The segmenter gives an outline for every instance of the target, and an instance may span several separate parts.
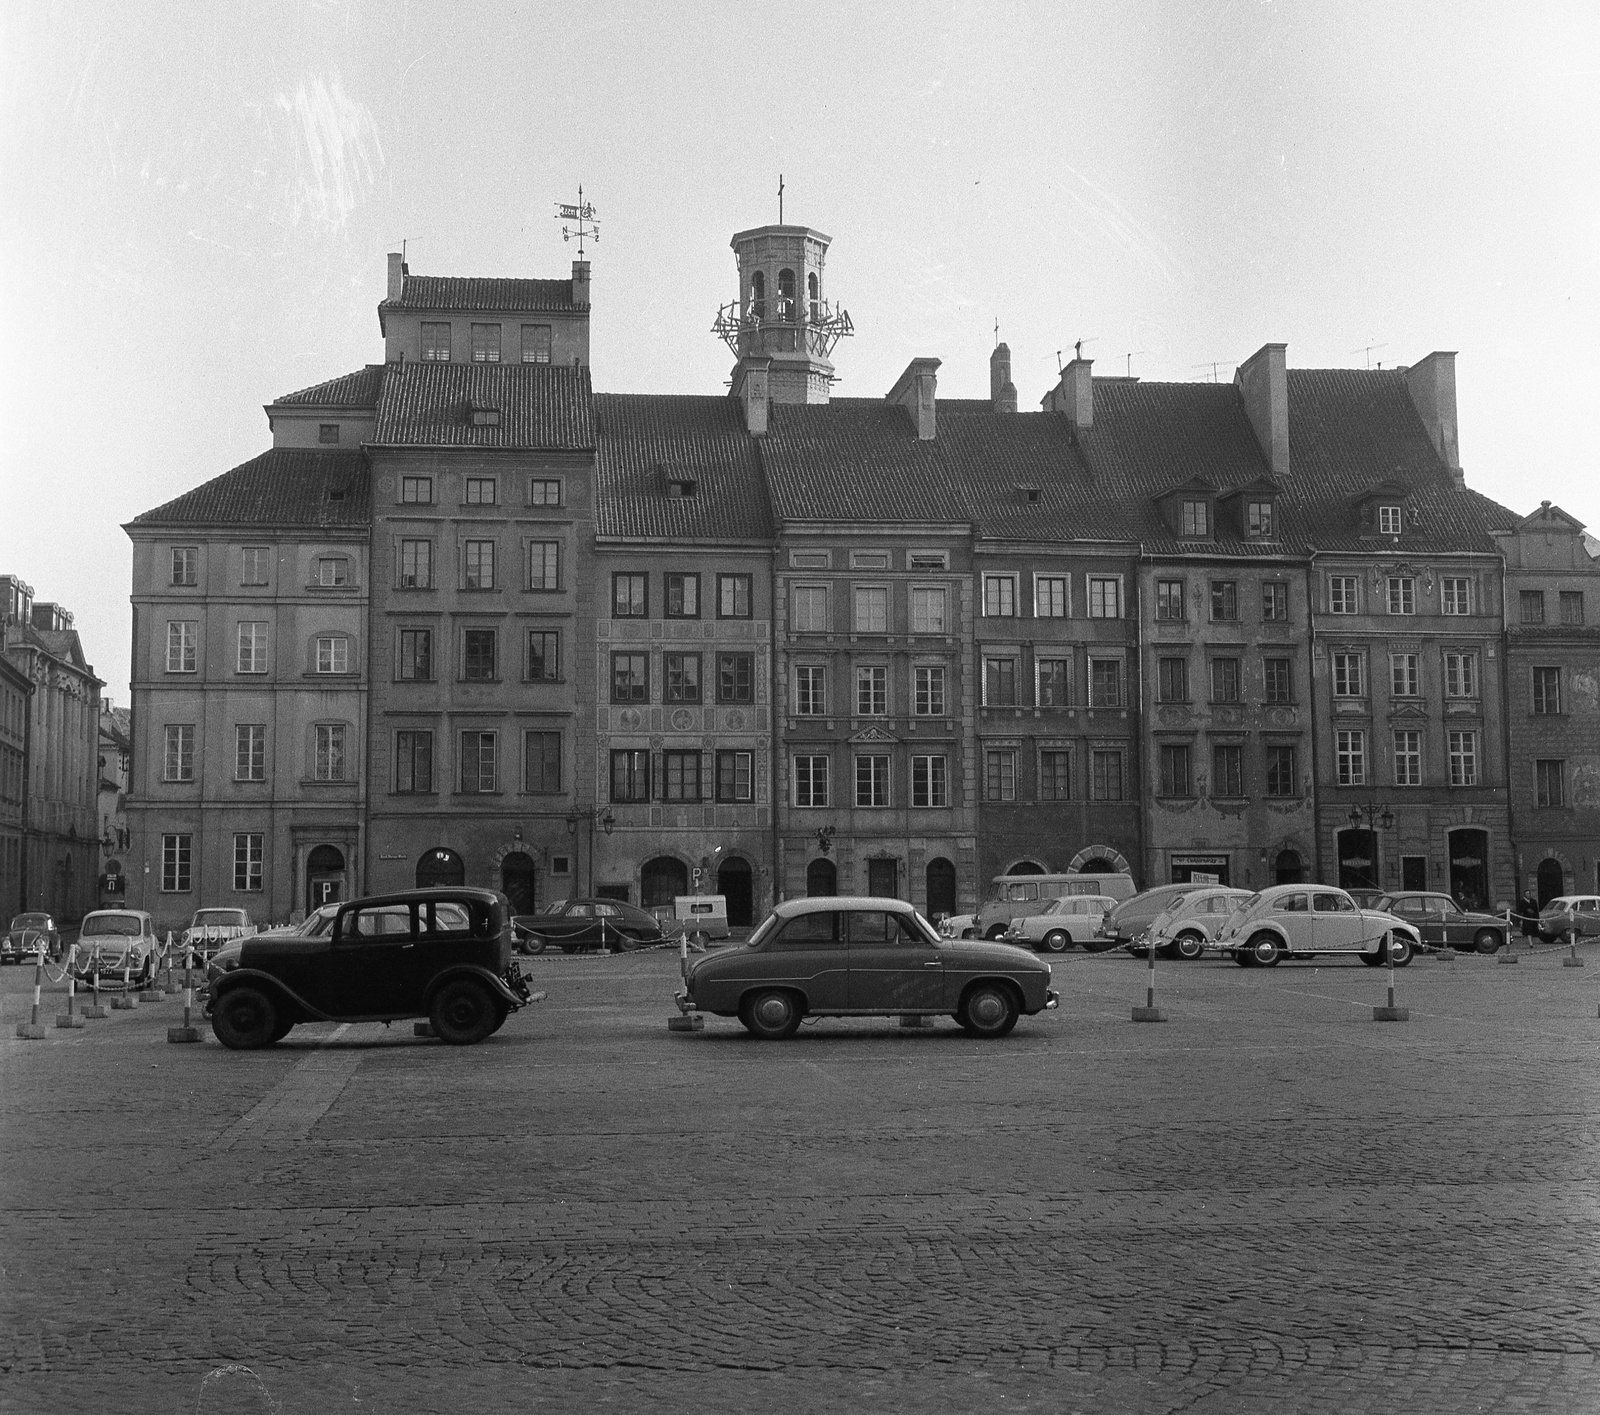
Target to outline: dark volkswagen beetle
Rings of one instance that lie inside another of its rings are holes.
[[[250,936],[225,946],[210,962],[207,1012],[218,1040],[232,1049],[258,1048],[279,1040],[298,1023],[321,1020],[385,1022],[426,1016],[440,1039],[457,1046],[480,1042],[499,1029],[508,1015],[532,999],[511,954],[510,910],[504,895],[486,889],[430,888],[353,900],[340,906],[331,929],[319,936],[287,935]]]

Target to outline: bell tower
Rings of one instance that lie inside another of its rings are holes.
[[[732,378],[734,396],[741,396],[747,376],[757,369],[765,372],[766,398],[778,403],[827,403],[835,371],[830,356],[839,339],[854,332],[848,313],[829,304],[825,296],[825,261],[831,238],[805,226],[778,224],[749,229],[734,235],[731,242],[738,264],[739,299],[719,309],[713,329],[726,342],[737,359]]]

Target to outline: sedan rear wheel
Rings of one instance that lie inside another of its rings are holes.
[[[1411,939],[1403,935],[1395,934],[1389,937],[1388,946],[1395,967],[1405,967],[1411,962],[1414,955],[1414,949]]]
[[[1002,939],[1007,930],[1007,925],[995,924],[988,931],[984,936],[991,941]]]
[[[1249,940],[1249,949],[1254,963],[1259,966],[1268,967],[1276,966],[1282,957],[1284,952],[1281,942],[1276,936],[1268,932],[1260,932]]]
[[[1485,928],[1478,931],[1474,939],[1474,947],[1479,954],[1492,954],[1498,951],[1504,941],[1504,936],[1498,932],[1492,929]]]
[[[1066,931],[1058,929],[1052,929],[1044,936],[1043,943],[1046,950],[1053,953],[1060,953],[1066,951],[1072,943],[1071,935]]]
[[[271,999],[259,989],[240,985],[225,992],[213,1007],[212,1024],[214,1033],[222,1044],[230,1049],[259,1049],[277,1040],[277,1012]]]
[[[1204,949],[1204,938],[1198,931],[1186,930],[1179,935],[1175,941],[1177,955],[1181,960],[1190,961],[1200,958]]]
[[[795,994],[779,989],[771,989],[752,994],[741,1003],[740,1020],[753,1035],[764,1040],[783,1040],[793,1035],[801,1021],[801,1009]]]
[[[971,1035],[983,1038],[998,1038],[1010,1032],[1015,1025],[1020,1011],[1016,998],[1010,989],[1001,984],[981,983],[969,989],[962,999],[957,1019],[961,1026]]]
[[[1233,960],[1239,967],[1254,967],[1254,960],[1247,948],[1239,948],[1234,951]]]
[[[473,1045],[486,1039],[496,1028],[496,1000],[484,984],[470,978],[458,978],[443,985],[435,996],[430,1011],[430,1021],[436,1035],[447,1044],[458,1046]]]

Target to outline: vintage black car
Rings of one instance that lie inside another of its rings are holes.
[[[621,901],[597,898],[577,898],[556,902],[544,914],[518,914],[513,919],[517,946],[524,952],[539,953],[552,944],[567,952],[601,949],[625,951],[661,941],[665,936],[660,922],[649,912]]]
[[[1393,914],[1416,926],[1426,949],[1447,947],[1487,954],[1493,954],[1507,943],[1508,930],[1505,919],[1496,915],[1462,909],[1450,895],[1434,891],[1404,891],[1382,895],[1375,907]]]
[[[206,1013],[220,1042],[233,1049],[253,1049],[279,1041],[296,1024],[314,1021],[391,1021],[426,1016],[439,1039],[456,1046],[478,1043],[499,1029],[508,1015],[532,999],[512,956],[509,904],[495,891],[469,888],[431,888],[353,900],[340,906],[331,929],[320,936],[290,935],[250,936],[227,945],[210,961]]]
[[[684,991],[675,999],[681,1012],[736,1016],[757,1038],[779,1039],[791,1036],[806,1016],[951,1016],[971,1035],[988,1038],[1006,1035],[1021,1016],[1057,1006],[1059,996],[1049,988],[1051,966],[1029,951],[997,941],[944,939],[908,902],[874,897],[816,897],[780,903],[744,944],[700,958],[685,974]]]

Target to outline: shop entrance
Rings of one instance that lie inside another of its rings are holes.
[[[734,857],[725,861],[718,870],[716,881],[716,891],[724,896],[728,923],[732,927],[746,927],[754,923],[753,877],[749,863],[741,858]]]

